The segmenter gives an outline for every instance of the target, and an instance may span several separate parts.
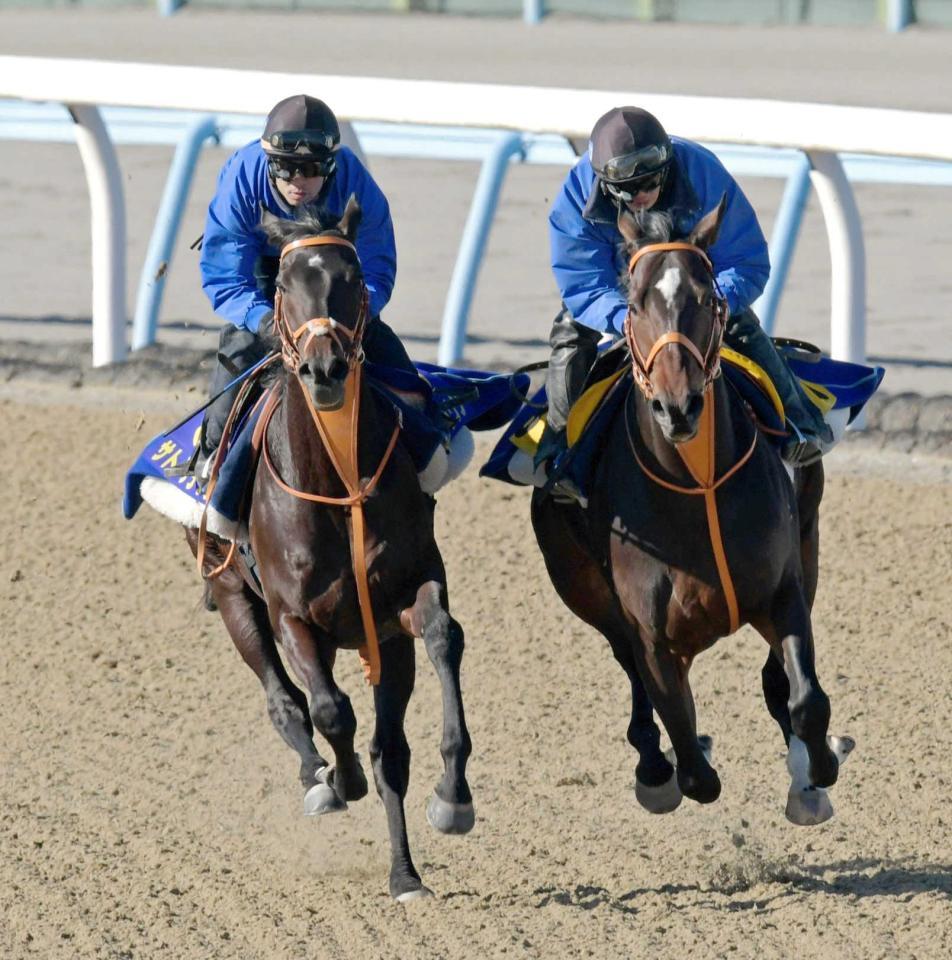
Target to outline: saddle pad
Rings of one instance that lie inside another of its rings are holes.
[[[852,422],[878,387],[884,376],[884,369],[821,357],[816,360],[806,360],[781,351],[794,373],[800,380],[808,396],[825,415],[845,410],[846,423]],[[603,404],[604,398],[624,396],[625,391],[611,391],[612,387],[628,367],[626,363],[624,370],[616,371],[588,386],[570,412],[569,427],[572,431],[567,469],[583,493],[587,494],[586,483],[591,474],[592,460],[600,448],[598,433],[610,419],[606,407],[614,410],[615,404]],[[729,348],[722,348],[722,369],[726,378],[753,410],[768,438],[778,443],[787,433],[778,391],[761,367]],[[480,475],[516,485],[528,485],[524,470],[516,470],[515,478],[508,467],[518,452],[533,456],[545,426],[544,414],[537,407],[545,405],[545,390],[541,387],[517,413],[480,471]]]

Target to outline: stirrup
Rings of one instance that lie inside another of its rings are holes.
[[[584,509],[588,507],[588,501],[571,477],[567,475],[563,475],[544,488],[557,502],[577,504]]]

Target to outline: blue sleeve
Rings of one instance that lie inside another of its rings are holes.
[[[583,178],[578,177],[578,165],[569,175],[553,205],[549,218],[550,253],[552,270],[563,301],[576,321],[592,329],[605,332],[621,332],[627,312],[627,302],[620,286],[617,253],[619,238],[616,231],[609,231],[587,221],[581,216],[587,198]]]
[[[350,151],[342,147],[339,153],[346,154],[346,166],[338,172],[345,174],[338,187],[341,193],[341,210],[351,192],[356,195],[362,211],[361,223],[358,233],[356,245],[369,295],[371,316],[378,316],[390,299],[396,276],[396,252],[393,226],[388,201],[368,171]]]
[[[754,210],[738,184],[715,156],[708,151],[697,148],[697,155],[700,160],[701,172],[691,171],[692,184],[703,183],[702,197],[703,213],[709,212],[719,201],[722,194],[726,194],[727,201],[717,240],[708,252],[714,268],[717,282],[728,303],[731,312],[735,314],[743,311],[761,295],[769,277],[770,269],[768,248]]]
[[[260,213],[257,206],[255,185],[249,181],[249,170],[236,154],[222,171],[216,192],[208,208],[200,263],[202,286],[216,313],[237,327],[256,332],[263,317],[273,309],[273,304],[260,294],[255,278],[255,263],[266,247],[264,236],[257,230]]]

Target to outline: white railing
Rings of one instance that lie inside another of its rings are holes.
[[[844,152],[952,161],[952,114],[944,114],[763,100],[663,95],[623,91],[603,91],[286,73],[96,61],[0,56],[0,97],[67,103],[84,134],[81,140],[93,207],[94,364],[120,360],[125,354],[124,260],[124,216],[112,145],[102,134],[99,105],[169,108],[264,115],[274,103],[293,92],[309,89],[331,103],[340,119],[489,128],[586,138],[595,119],[612,106],[634,102],[659,116],[669,130],[692,139],[720,143],[796,148],[809,156],[811,181],[817,192],[828,231],[832,263],[831,338],[833,356],[861,362],[865,354],[865,257],[857,208],[838,154]]]

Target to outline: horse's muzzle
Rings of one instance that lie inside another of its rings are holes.
[[[700,419],[704,404],[703,394],[691,392],[683,401],[676,401],[657,396],[650,401],[651,412],[667,441],[673,444],[683,443],[693,439],[697,435]]]
[[[297,375],[307,390],[315,407],[319,410],[331,412],[340,409],[344,402],[346,378],[349,370],[347,363],[343,359],[334,358],[327,364],[318,359],[311,358],[303,361],[298,366]]]

